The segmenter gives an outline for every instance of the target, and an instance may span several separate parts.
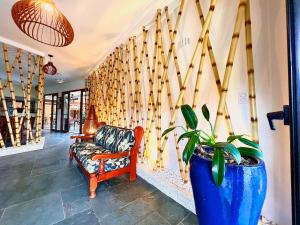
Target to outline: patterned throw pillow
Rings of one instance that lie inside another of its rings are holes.
[[[127,151],[131,149],[134,145],[135,141],[134,135],[134,131],[132,130],[109,126],[104,126],[99,129],[99,130],[96,135],[96,145],[99,146],[103,147],[105,149],[109,150],[113,153],[117,153]]]

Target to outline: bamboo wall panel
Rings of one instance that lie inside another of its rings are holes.
[[[190,104],[195,110],[204,103],[201,99],[201,88],[205,83],[203,72],[205,65],[211,68],[213,81],[219,98],[214,104],[217,108],[215,118],[215,136],[218,137],[222,120],[224,119],[228,135],[234,134],[233,123],[230,113],[230,109],[227,103],[227,94],[231,78],[236,52],[241,31],[245,30],[246,46],[243,50],[246,54],[248,77],[249,107],[251,133],[252,139],[258,142],[258,133],[255,84],[250,5],[250,0],[236,0],[238,4],[235,21],[230,32],[232,36],[227,60],[221,63],[226,64],[224,76],[220,76],[221,72],[216,63],[216,57],[210,36],[210,31],[216,8],[220,0],[207,0],[209,4],[205,13],[199,0],[194,0],[193,2],[201,30],[189,59],[189,66],[184,70],[181,64],[182,60],[177,38],[182,26],[181,19],[187,11],[186,6],[188,2],[184,0],[178,0],[178,7],[173,12],[167,7],[157,10],[154,24],[149,27],[143,27],[140,36],[134,36],[129,38],[128,42],[116,47],[114,51],[110,54],[98,68],[88,75],[86,83],[90,96],[88,105],[94,105],[97,109],[99,120],[110,124],[132,128],[137,125],[143,126],[145,130],[144,147],[141,151],[140,161],[144,163],[155,154],[155,162],[153,168],[158,171],[164,169],[164,164],[165,151],[174,151],[178,160],[179,173],[184,182],[188,182],[188,165],[184,167],[181,155],[183,150],[177,142],[178,136],[176,131],[167,135],[163,139],[161,135],[163,130],[176,125],[185,125],[177,123],[181,104]],[[192,98],[186,96],[188,91],[192,93]],[[167,127],[162,124],[167,120],[169,121]],[[205,59],[209,60],[209,64],[205,64]],[[243,21],[246,27],[242,30]]]
[[[31,143],[40,142],[42,121],[43,101],[44,79],[44,74],[42,70],[43,62],[43,58],[41,57],[5,44],[1,42],[2,53],[4,54],[0,58],[0,67],[5,73],[0,80],[0,86],[1,108],[2,108],[1,117],[0,148],[3,148],[13,146],[13,147]],[[33,100],[36,102],[36,112],[31,112]],[[36,97],[32,90],[37,86],[37,95]],[[20,97],[16,93],[16,89],[20,89]],[[32,127],[32,116],[35,118],[34,125]],[[20,101],[22,104],[22,108],[20,108]]]

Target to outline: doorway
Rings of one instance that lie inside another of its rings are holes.
[[[63,132],[82,133],[82,128],[85,120],[86,110],[86,90],[84,89],[79,89],[81,90],[76,90],[64,92],[62,94],[62,100],[61,121],[61,131]]]
[[[55,94],[50,94],[44,95],[44,105],[42,125],[42,128],[46,130],[57,131],[57,116],[58,98],[58,93],[53,93]]]

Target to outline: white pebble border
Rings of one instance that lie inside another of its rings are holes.
[[[40,150],[44,148],[45,138],[46,137],[41,137],[41,138],[40,142],[31,144],[23,145],[22,145],[18,147],[10,147],[1,149],[0,153],[0,157],[11,155],[28,152],[33,151]]]

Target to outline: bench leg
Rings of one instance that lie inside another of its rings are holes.
[[[129,180],[131,181],[135,181],[137,179],[136,170],[136,166],[135,165],[131,165],[130,167]]]
[[[72,161],[73,159],[73,152],[71,148],[69,150],[69,160]]]
[[[96,196],[97,180],[96,174],[91,174],[89,179],[90,191],[89,189],[90,193],[89,197],[91,198],[95,198]]]

